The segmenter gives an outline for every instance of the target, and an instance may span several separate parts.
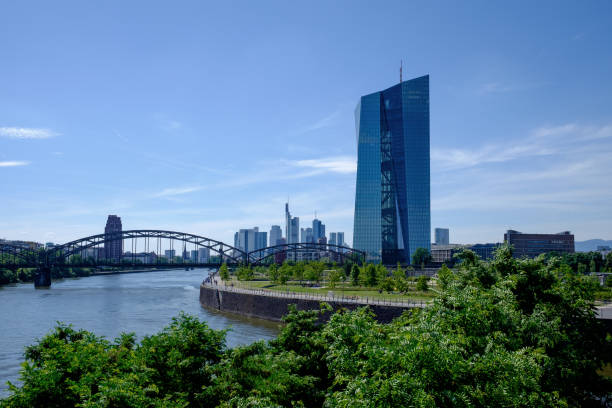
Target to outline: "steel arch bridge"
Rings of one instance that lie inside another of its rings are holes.
[[[45,257],[45,253],[44,249],[34,249],[30,247],[10,244],[6,243],[0,243],[0,266],[4,265],[9,266],[36,266],[44,262]]]
[[[0,267],[15,268],[38,268],[34,286],[49,286],[51,282],[51,268],[56,267],[137,266],[148,267],[219,266],[222,262],[233,266],[248,264],[258,265],[269,263],[272,256],[274,262],[279,262],[277,254],[285,254],[280,263],[290,254],[294,254],[294,260],[298,260],[297,254],[311,254],[301,259],[306,259],[312,255],[312,259],[329,258],[342,264],[347,260],[358,263],[364,263],[366,259],[365,252],[333,244],[301,243],[283,244],[255,250],[248,253],[241,249],[207,237],[188,233],[163,230],[126,230],[121,232],[98,234],[82,238],[46,249],[23,246],[0,242]],[[207,248],[218,255],[215,263],[186,262],[183,256],[179,262],[174,261],[174,251],[170,260],[161,256],[162,251],[168,247],[161,244],[169,242],[171,251],[175,241],[181,242],[183,253],[187,250],[187,245],[191,244],[195,248]],[[106,250],[100,251],[107,245],[121,240],[121,250],[116,258],[106,259]],[[124,253],[123,246],[126,241],[131,241],[131,251]],[[144,252],[138,253],[139,249]]]
[[[294,254],[294,260],[297,259],[297,253],[317,253],[319,258],[324,257],[329,253],[342,264],[347,259],[357,263],[365,263],[366,257],[366,253],[362,251],[343,246],[332,244],[306,243],[292,243],[290,244],[283,244],[260,249],[252,251],[247,254],[247,263],[252,264],[261,264],[278,254]]]
[[[247,253],[239,249],[216,240],[193,234],[181,232],[161,230],[129,230],[120,232],[94,235],[76,240],[54,247],[47,252],[46,264],[50,266],[62,264],[72,256],[82,254],[88,249],[108,243],[119,241],[132,240],[133,244],[133,254],[138,249],[137,240],[142,239],[143,251],[148,253],[152,250],[157,254],[161,254],[162,248],[161,239],[170,240],[171,244],[175,241],[191,244],[199,248],[207,248],[218,254],[221,262],[226,262],[232,264],[237,264],[245,262]],[[102,264],[112,264],[113,259],[103,259]],[[123,256],[129,262],[130,256]]]

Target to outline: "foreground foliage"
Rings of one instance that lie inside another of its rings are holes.
[[[126,334],[112,342],[62,324],[26,352],[26,362],[21,372],[22,387],[12,387],[12,396],[0,403],[1,407],[284,407],[483,407],[502,406],[525,407],[575,407],[604,406],[611,397],[612,383],[596,372],[611,360],[611,340],[597,321],[593,305],[593,295],[596,285],[590,278],[577,274],[559,259],[514,260],[508,247],[503,247],[492,262],[484,263],[471,253],[463,253],[460,271],[444,269],[439,277],[440,293],[431,307],[405,315],[390,324],[378,324],[368,309],[335,313],[327,324],[318,324],[320,311],[297,311],[294,307],[285,319],[286,324],[275,340],[231,349],[225,348],[225,331],[215,331],[193,317],[181,315],[159,334],[147,337],[138,345],[133,335]]]

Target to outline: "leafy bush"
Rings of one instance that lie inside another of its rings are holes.
[[[136,344],[134,335],[125,334],[113,342],[62,324],[26,351],[26,361],[21,372],[22,387],[11,386],[11,397],[0,402],[2,408],[27,407],[324,407],[585,407],[604,406],[612,397],[612,382],[600,376],[597,371],[612,361],[612,341],[596,318],[593,295],[598,285],[589,277],[576,274],[572,267],[558,260],[546,259],[514,260],[509,248],[498,251],[493,262],[485,262],[466,253],[458,270],[441,277],[440,292],[430,307],[407,313],[390,324],[379,324],[367,308],[335,313],[327,324],[319,324],[321,313],[331,310],[324,305],[321,311],[299,311],[293,306],[285,319],[285,325],[275,340],[229,349],[225,348],[225,332],[212,330],[195,318],[181,315],[162,331]],[[386,285],[404,278],[395,275],[382,281]]]
[[[420,275],[417,280],[416,289],[419,291],[427,291],[428,289],[428,285],[429,277],[428,277],[424,275]]]

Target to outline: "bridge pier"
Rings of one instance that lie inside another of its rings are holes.
[[[37,273],[35,277],[34,282],[35,287],[50,287],[51,285],[51,268],[47,266],[43,266],[38,268]]]

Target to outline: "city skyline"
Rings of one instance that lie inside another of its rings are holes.
[[[353,117],[354,101],[375,89],[384,89],[399,83],[399,65],[402,58],[404,78],[431,75],[431,226],[450,228],[455,243],[501,242],[506,229],[552,233],[571,229],[578,241],[595,238],[612,239],[611,192],[606,186],[612,169],[612,119],[610,115],[612,55],[608,44],[610,3],[592,3],[576,8],[567,3],[514,3],[502,9],[484,2],[470,9],[451,3],[436,11],[422,5],[389,2],[385,8],[351,4],[353,19],[345,19],[347,3],[312,6],[200,4],[191,1],[173,7],[136,2],[119,7],[97,8],[84,5],[40,4],[34,16],[27,4],[5,3],[0,8],[6,19],[0,29],[0,41],[7,63],[0,66],[0,171],[9,194],[0,202],[0,236],[6,239],[62,242],[97,233],[109,213],[122,216],[125,229],[154,228],[196,233],[230,243],[237,228],[256,224],[268,232],[270,225],[284,225],[279,213],[289,195],[293,215],[303,220],[311,217],[313,207],[332,230],[346,231],[345,242],[352,244],[356,152]],[[406,16],[420,16],[413,24],[403,24]]]

